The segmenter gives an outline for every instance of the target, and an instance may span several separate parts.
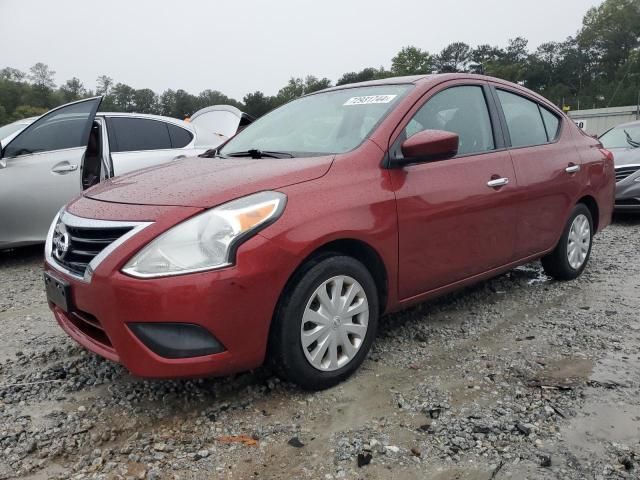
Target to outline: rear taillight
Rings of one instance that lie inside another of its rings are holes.
[[[612,152],[604,148],[599,148],[600,152],[604,155],[605,159],[609,161],[609,162],[613,162],[614,160],[614,156]]]

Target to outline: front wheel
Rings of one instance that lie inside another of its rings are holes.
[[[363,264],[351,257],[337,255],[311,262],[303,267],[293,279],[278,308],[271,334],[272,361],[284,377],[307,389],[316,390],[328,388],[349,377],[363,362],[370,348],[376,333],[379,310],[376,285],[370,273]]]
[[[590,257],[593,235],[593,220],[589,209],[583,204],[577,204],[570,216],[561,238],[554,251],[541,259],[544,270],[549,275],[559,280],[571,280],[577,278],[584,270]]]

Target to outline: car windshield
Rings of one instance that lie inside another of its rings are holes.
[[[383,85],[379,86],[349,88],[310,95],[293,101],[265,115],[229,141],[219,153],[223,156],[244,156],[243,152],[270,152],[285,153],[287,157],[343,153],[358,147],[363,141],[409,89],[411,85]]]
[[[14,133],[25,128],[28,124],[24,123],[15,122],[10,124],[0,127],[0,140],[5,138]]]
[[[635,148],[640,147],[640,123],[639,125],[615,127],[604,134],[599,138],[605,148],[611,149],[612,148]]]

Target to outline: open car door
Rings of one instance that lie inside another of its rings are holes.
[[[217,147],[233,136],[239,131],[254,121],[253,117],[230,105],[216,105],[200,109],[190,117],[189,121],[196,133],[195,148],[203,150]]]
[[[52,219],[60,208],[81,191],[80,172],[94,118],[103,97],[95,97],[64,105],[48,112],[18,134],[2,149],[0,159],[0,248],[43,242]]]

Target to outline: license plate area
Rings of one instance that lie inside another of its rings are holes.
[[[46,272],[44,274],[44,278],[47,300],[60,308],[65,312],[69,312],[71,303],[71,287],[69,283],[63,280],[57,278]]]

